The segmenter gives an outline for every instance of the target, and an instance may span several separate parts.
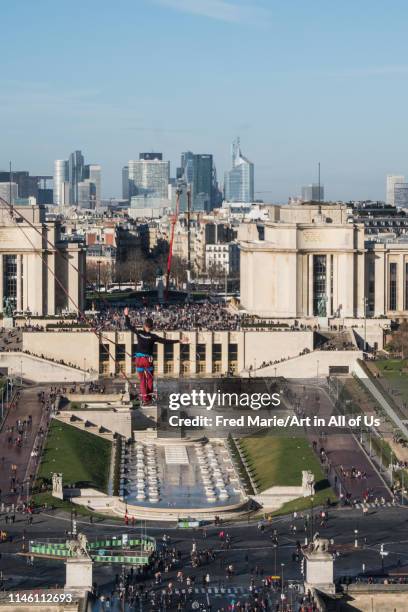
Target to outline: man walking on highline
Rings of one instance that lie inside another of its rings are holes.
[[[152,332],[153,328],[153,320],[150,318],[146,318],[142,329],[138,329],[133,326],[129,317],[129,308],[125,306],[124,313],[126,327],[136,335],[137,341],[137,349],[134,357],[137,371],[140,383],[141,398],[143,405],[148,405],[152,403],[152,398],[154,378],[154,374],[153,351],[155,343],[169,344],[184,343],[189,343],[188,339],[184,338],[180,340],[167,339],[159,336]]]

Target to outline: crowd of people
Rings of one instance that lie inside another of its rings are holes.
[[[240,315],[234,314],[222,305],[209,302],[199,303],[159,305],[148,305],[129,308],[129,317],[133,326],[142,327],[146,318],[152,318],[154,323],[154,329],[160,331],[169,331],[180,330],[184,331],[193,330],[203,331],[238,330],[240,326]],[[126,330],[123,309],[113,308],[102,309],[93,319],[95,326],[101,330]]]

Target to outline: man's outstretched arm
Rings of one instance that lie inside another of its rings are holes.
[[[155,334],[153,334],[154,341],[159,343],[171,345],[172,344],[182,343],[183,344],[187,344],[189,343],[189,339],[185,337],[183,337],[179,339],[171,339],[162,337]]]
[[[126,328],[136,333],[138,331],[136,327],[131,323],[129,315],[129,308],[127,307],[126,306],[124,310],[125,324]]]

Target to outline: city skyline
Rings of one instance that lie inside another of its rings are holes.
[[[219,178],[230,168],[229,144],[239,133],[245,150],[255,166],[258,196],[275,201],[287,201],[287,197],[299,195],[301,185],[315,182],[317,161],[322,163],[322,177],[329,199],[384,199],[384,175],[406,173],[408,153],[401,124],[405,115],[406,82],[404,21],[408,8],[403,2],[393,2],[400,19],[379,2],[344,3],[335,10],[319,2],[289,6],[281,2],[268,3],[260,0],[251,4],[240,1],[141,0],[137,3],[124,0],[119,11],[107,4],[91,1],[81,8],[81,21],[69,7],[61,6],[58,30],[53,28],[49,1],[35,7],[28,2],[11,5],[3,15],[4,56],[3,87],[0,95],[1,167],[7,169],[10,158],[15,168],[29,168],[33,174],[53,174],[53,160],[64,158],[65,151],[82,150],[104,168],[104,198],[121,194],[120,168],[140,151],[161,150],[175,169],[181,151],[206,151],[213,154]],[[128,57],[138,57],[138,79],[129,79]],[[399,91],[393,100],[393,113],[386,110],[390,91]],[[92,79],[86,66],[91,57],[99,60],[93,62]],[[14,36],[14,23],[19,23],[20,35]],[[76,32],[75,46],[69,43],[72,31]],[[242,41],[251,52],[242,53]],[[91,38],[86,24],[93,23]],[[126,96],[117,95],[126,85]],[[38,76],[37,65],[44,67]]]

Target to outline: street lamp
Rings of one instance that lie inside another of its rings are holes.
[[[386,551],[384,551],[384,544],[381,544],[380,551],[381,561],[382,567],[382,571],[384,574],[384,558],[390,554]]]
[[[281,596],[282,612],[284,608],[284,602],[285,598],[284,591],[284,563],[281,563]]]
[[[363,302],[364,323],[364,345],[363,349],[366,353],[367,349],[367,319],[366,315],[367,307],[367,298],[364,296],[362,300]]]
[[[278,545],[276,542],[273,544],[274,552],[274,574],[276,577],[277,573],[277,551]]]
[[[311,542],[313,542],[314,534],[314,498],[315,497],[311,496],[311,539],[310,537]]]

